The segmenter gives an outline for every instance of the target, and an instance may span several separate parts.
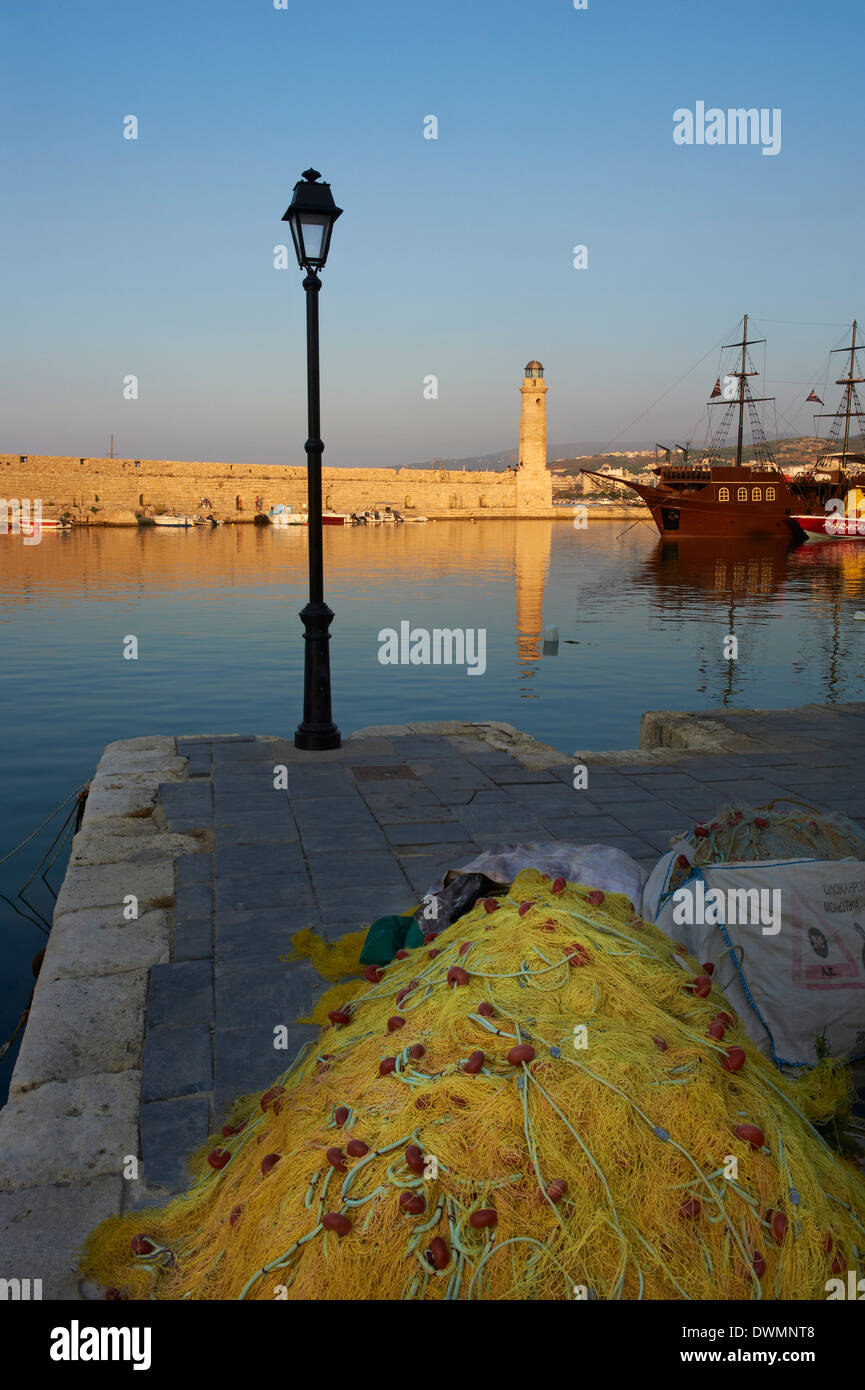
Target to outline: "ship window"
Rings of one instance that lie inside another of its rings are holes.
[[[730,496],[728,487],[721,487],[719,490],[719,501],[724,502],[729,501]]]
[[[762,500],[762,490],[759,486],[752,489],[752,501]]]
[[[747,490],[744,486],[737,489],[737,500],[742,501],[747,500]]]
[[[774,487],[767,487],[766,492],[766,501],[774,501],[776,496],[776,491]]]

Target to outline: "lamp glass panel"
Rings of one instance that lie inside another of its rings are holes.
[[[301,214],[301,230],[306,260],[315,263],[321,260],[329,220],[319,215]]]

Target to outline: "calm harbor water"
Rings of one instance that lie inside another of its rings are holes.
[[[568,522],[490,522],[325,530],[326,595],[336,614],[331,647],[335,717],[344,734],[365,725],[448,718],[504,720],[563,750],[635,747],[642,711],[661,708],[768,707],[862,699],[865,686],[865,624],[852,618],[865,604],[865,547],[838,542],[792,549],[706,541],[663,546],[649,525],[606,520],[575,531]],[[302,642],[298,611],[306,599],[306,537],[301,528],[282,531],[241,526],[212,530],[74,530],[25,547],[19,537],[0,537],[0,633],[3,736],[0,858],[92,773],[106,742],[148,733],[245,732],[291,735],[302,711]],[[462,667],[380,664],[378,633],[405,621],[415,628],[486,629],[486,671],[472,676]],[[45,943],[42,934],[1,901],[0,1044],[12,1030],[30,994],[30,958]],[[51,840],[43,834],[37,844],[0,868],[0,892],[14,896]],[[558,625],[561,640],[556,654],[543,655],[543,626]],[[138,637],[138,660],[123,659],[124,637]],[[0,1065],[0,1096],[4,1095],[15,1050]],[[40,887],[32,899],[50,919],[50,895]],[[728,633],[738,637],[738,659],[723,658]]]

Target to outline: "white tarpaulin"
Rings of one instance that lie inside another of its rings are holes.
[[[533,868],[554,878],[560,876],[571,882],[581,883],[613,893],[627,895],[635,910],[639,911],[646,874],[639,864],[625,852],[612,847],[595,844],[578,846],[555,841],[520,844],[501,845],[483,852],[468,863],[460,866],[459,873],[481,873],[496,883],[509,884],[524,868]],[[429,891],[434,894],[441,890],[444,882],[441,878]]]

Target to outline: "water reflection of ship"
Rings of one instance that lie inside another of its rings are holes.
[[[713,639],[718,645],[702,644],[698,668],[702,680],[697,692],[705,694],[715,678],[722,674],[717,699],[726,707],[744,687],[744,677],[751,664],[746,658],[754,649],[754,633],[778,615],[775,603],[767,602],[761,607],[759,599],[770,600],[781,592],[786,579],[790,540],[767,541],[682,539],[676,542],[660,541],[645,561],[645,576],[657,587],[656,604],[666,617],[688,613],[696,594],[716,600],[725,614],[724,631],[713,628]],[[747,599],[749,607],[749,645],[740,651],[737,644],[742,637],[740,617],[742,605]]]
[[[865,553],[833,541],[817,547],[790,548],[787,542],[684,540],[659,542],[645,560],[642,582],[656,586],[655,603],[667,618],[687,614],[696,594],[716,600],[726,617],[725,632],[714,636],[739,638],[738,655],[724,657],[722,644],[702,654],[698,668],[704,681],[697,690],[705,694],[721,663],[724,678],[717,688],[720,704],[729,705],[737,692],[737,674],[742,675],[765,650],[759,639],[760,631],[779,618],[786,586],[802,587],[804,574],[816,603],[823,605],[826,621],[815,646],[813,639],[801,661],[791,660],[793,671],[799,673],[807,665],[820,669],[825,699],[830,704],[842,699],[844,659],[851,664],[859,659],[850,642],[844,640],[845,625],[850,619],[850,600],[861,600],[865,578]],[[747,640],[743,625],[747,603]]]

